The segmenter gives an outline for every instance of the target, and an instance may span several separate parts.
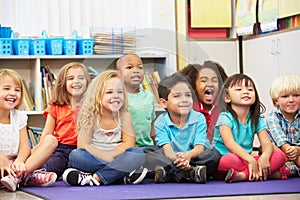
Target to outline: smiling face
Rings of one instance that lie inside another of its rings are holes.
[[[0,83],[0,107],[1,109],[10,110],[16,108],[21,100],[21,98],[22,86],[16,84],[16,83],[11,77],[7,76],[5,76]]]
[[[81,97],[84,93],[86,90],[88,81],[86,80],[84,72],[81,67],[73,67],[69,69],[66,76],[66,88],[70,96],[72,96],[72,98],[81,98]]]
[[[119,71],[121,75],[123,81],[128,92],[135,93],[139,92],[139,88],[144,78],[144,69],[142,61],[137,55],[131,54],[130,55],[126,55],[120,59],[120,60],[117,65]]]
[[[238,84],[232,85],[232,86],[228,88],[228,92],[225,98],[225,102],[228,103],[232,102],[231,103],[232,108],[233,107],[238,106],[245,106],[249,107],[254,104],[256,99],[255,90],[254,86],[250,82],[247,84],[246,85],[245,80],[244,80]]]
[[[112,78],[106,81],[104,89],[102,99],[103,113],[107,112],[112,113],[116,113],[123,107],[125,98],[123,89],[121,81],[119,78]]]
[[[289,92],[291,93],[286,93],[280,94],[276,101],[275,102],[276,104],[279,108],[284,116],[289,119],[294,119],[295,116],[300,108],[300,93],[298,92]]]
[[[218,77],[215,71],[209,68],[204,68],[200,70],[199,69],[198,76],[196,83],[197,99],[201,102],[204,108],[209,111],[212,107],[214,102],[218,95],[219,89],[219,84]]]
[[[160,100],[162,105],[165,109],[167,109],[171,116],[172,115],[178,115],[176,116],[188,115],[193,105],[192,93],[190,89],[186,83],[182,82],[179,82],[170,88],[170,92],[168,95],[168,99],[166,100],[161,98]]]

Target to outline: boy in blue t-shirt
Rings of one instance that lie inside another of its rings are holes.
[[[146,154],[146,160],[145,167],[147,167],[149,171],[155,170],[154,178],[156,183],[167,182],[191,182],[206,183],[206,177],[210,177],[216,170],[220,156],[219,152],[210,147],[209,141],[206,137],[206,121],[204,115],[196,111],[192,110],[193,102],[193,96],[191,87],[185,79],[184,76],[177,72],[161,80],[158,87],[158,91],[161,105],[165,108],[167,112],[160,115],[156,120],[154,126],[156,133],[156,138],[155,138],[157,146],[150,146],[145,148],[144,151]]]

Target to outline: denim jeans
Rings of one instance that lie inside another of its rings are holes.
[[[143,150],[138,148],[129,148],[124,152],[117,157],[111,162],[107,162],[98,158],[84,149],[80,148],[74,150],[70,153],[69,160],[69,167],[75,168],[81,171],[89,173],[94,173],[100,178],[102,183],[106,185],[110,184],[119,180],[130,173],[130,172],[144,164],[145,160],[145,156]]]

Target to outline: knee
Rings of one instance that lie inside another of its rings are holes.
[[[86,150],[80,149],[75,149],[71,151],[69,155],[69,161],[72,162],[79,162],[77,161],[81,160],[82,157],[86,157],[83,155],[83,152]]]
[[[54,151],[57,147],[58,146],[58,142],[56,138],[52,135],[46,135],[41,142],[43,143],[43,146],[47,146],[47,149],[50,149]]]

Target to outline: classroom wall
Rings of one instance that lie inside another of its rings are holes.
[[[50,35],[57,36],[66,36],[71,34],[73,30],[77,30],[80,36],[88,36],[90,27],[105,28],[118,27],[136,28],[137,42],[137,49],[143,53],[148,54],[169,54],[168,65],[171,72],[176,70],[176,38],[175,15],[175,2],[172,0],[0,0],[0,24],[3,26],[11,26],[14,31],[18,32],[23,36],[40,36],[43,29]]]

